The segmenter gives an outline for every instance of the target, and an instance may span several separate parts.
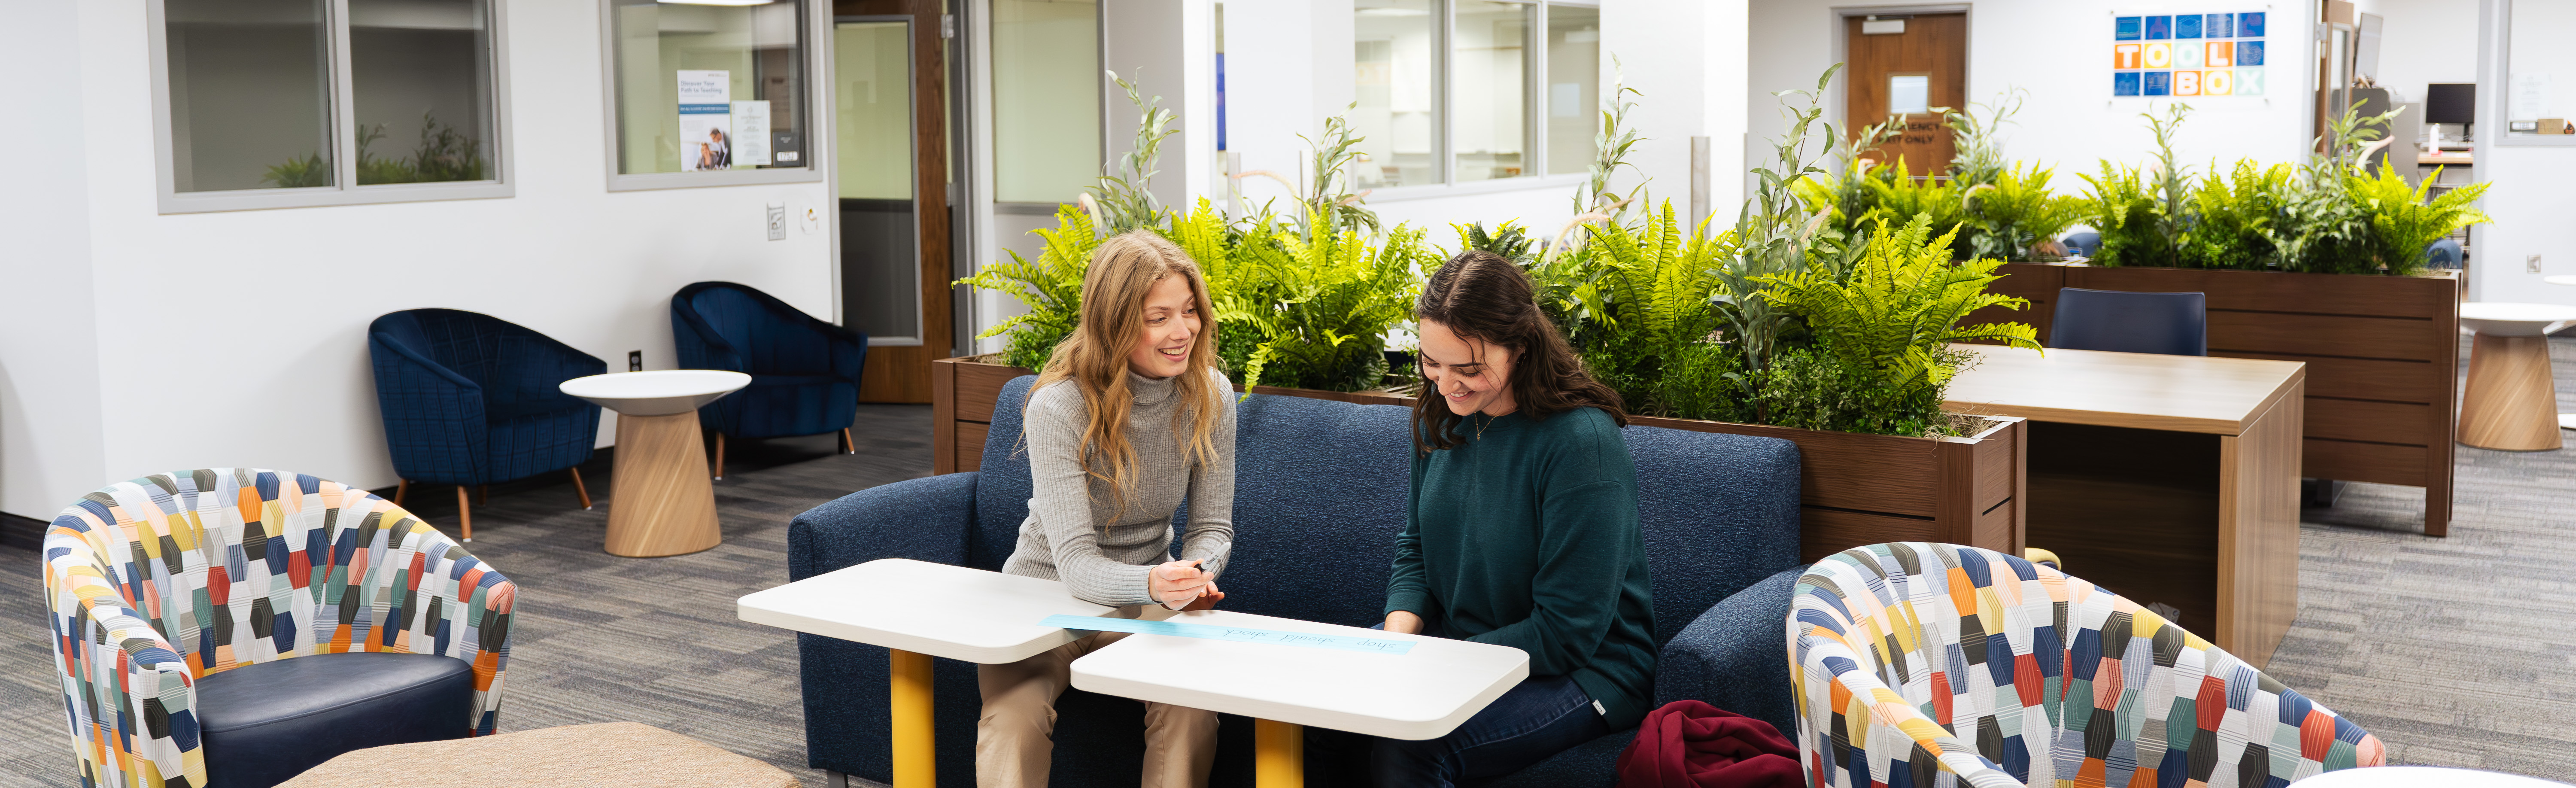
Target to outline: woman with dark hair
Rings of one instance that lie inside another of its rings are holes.
[[[1562,335],[1539,309],[1525,273],[1491,252],[1467,251],[1433,272],[1416,307],[1425,390],[1414,408],[1415,447],[1406,527],[1398,536],[1383,628],[1510,646],[1529,653],[1531,676],[1446,736],[1426,741],[1377,740],[1370,755],[1370,769],[1380,786],[1442,786],[1479,783],[1514,772],[1577,745],[1638,724],[1651,701],[1655,662],[1647,565],[1639,526],[1635,470],[1620,430],[1627,423],[1618,394],[1589,376]]]

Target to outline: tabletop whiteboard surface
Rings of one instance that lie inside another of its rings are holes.
[[[1072,662],[1072,685],[1087,691],[1278,721],[1406,740],[1432,739],[1447,734],[1529,675],[1527,655],[1516,648],[1218,610],[1175,614],[1172,622],[1416,641],[1407,654],[1395,655],[1138,633]]]
[[[2386,766],[2346,769],[2322,773],[2294,782],[2301,788],[2568,788],[2566,783],[2502,773],[2443,767],[2415,766]]]
[[[1073,641],[1082,634],[1037,623],[1054,614],[1094,617],[1116,614],[1122,609],[1076,600],[1061,582],[907,559],[880,559],[743,596],[738,601],[738,617],[744,621],[857,642],[983,664],[1016,662]]]
[[[1960,412],[2017,416],[2042,421],[2238,436],[2288,391],[2292,382],[2305,380],[2302,362],[2058,349],[2040,351],[1996,346],[1956,344],[1950,348],[1976,354],[1978,360],[1951,379],[1944,407]]]

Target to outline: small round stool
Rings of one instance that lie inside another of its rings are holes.
[[[2293,783],[2294,788],[2567,788],[2567,784],[2536,778],[2503,773],[2445,767],[2415,766],[2385,766],[2345,769],[2322,773]]]
[[[2552,304],[2475,302],[2460,305],[2461,326],[2475,334],[2466,390],[2461,405],[2458,442],[2472,447],[2511,451],[2546,451],[2563,447],[2547,341],[2548,333],[2576,322],[2576,307]]]

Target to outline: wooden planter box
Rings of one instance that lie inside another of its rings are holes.
[[[1820,431],[1686,419],[1631,417],[1636,425],[1693,431],[1784,438],[1800,446],[1802,459],[1802,553],[1809,562],[1855,546],[1894,541],[1930,541],[1972,545],[2018,555],[2023,544],[2026,425],[2019,417],[1990,417],[1988,428],[1974,437],[1934,439]],[[998,390],[1011,379],[1029,371],[965,357],[933,362],[935,474],[977,470]],[[1261,386],[1254,393],[1411,407],[1412,398],[1381,392],[1347,393]]]
[[[1991,291],[2033,300],[2031,311],[1983,310],[1965,323],[2011,320],[2033,324],[2045,344],[2059,287],[2146,292],[2203,292],[2208,302],[2207,340],[2211,355],[2306,362],[2303,476],[2315,478],[2425,487],[2425,533],[2444,537],[2452,511],[2460,287],[2456,274],[2445,271],[2410,277],[2008,263]]]

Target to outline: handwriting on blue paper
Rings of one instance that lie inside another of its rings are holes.
[[[1407,654],[1414,644],[1411,640],[1357,637],[1175,622],[1059,615],[1046,616],[1040,623],[1044,626],[1091,631],[1110,631],[1317,648],[1395,655]]]

